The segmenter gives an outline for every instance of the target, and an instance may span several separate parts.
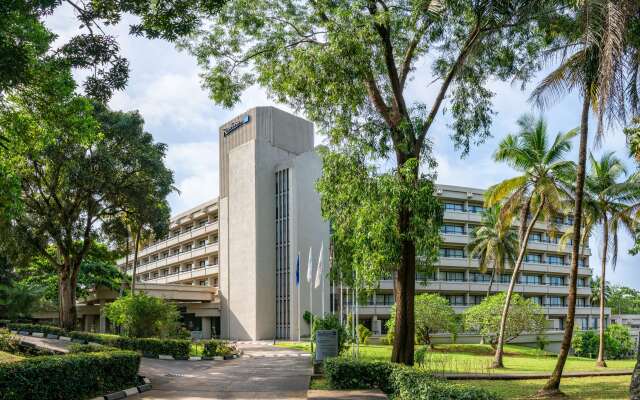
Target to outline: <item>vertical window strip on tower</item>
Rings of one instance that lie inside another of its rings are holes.
[[[290,333],[290,292],[289,243],[289,170],[285,169],[276,172],[276,282],[276,337],[280,339],[289,339]]]

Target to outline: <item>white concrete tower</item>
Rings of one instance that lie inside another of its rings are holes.
[[[220,290],[222,317],[222,336],[235,339],[253,340],[279,338],[296,338],[298,330],[297,299],[295,280],[295,264],[297,252],[301,252],[301,298],[300,315],[309,308],[309,289],[305,279],[309,246],[313,247],[314,269],[317,263],[320,244],[324,241],[325,273],[328,269],[328,254],[329,226],[320,216],[319,196],[315,189],[315,183],[321,172],[321,162],[313,147],[313,125],[308,121],[272,107],[256,107],[220,126],[220,196],[219,203],[220,225]],[[314,310],[319,315],[322,296],[319,288],[314,293]],[[329,284],[325,284],[325,310],[328,310]],[[302,332],[308,335],[308,326],[303,323]]]

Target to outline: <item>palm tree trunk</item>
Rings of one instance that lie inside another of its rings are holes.
[[[539,395],[552,396],[560,393],[559,387],[564,367],[570,350],[575,320],[575,313],[577,284],[578,260],[580,253],[583,204],[584,183],[586,170],[587,149],[588,135],[588,122],[590,103],[590,93],[588,89],[589,85],[585,85],[585,89],[581,117],[580,140],[579,145],[579,157],[577,169],[576,184],[576,193],[574,209],[573,241],[572,256],[569,284],[568,307],[568,312],[564,329],[564,334],[560,350],[555,368],[550,378],[539,392]]]
[[[529,236],[539,216],[544,203],[544,198],[542,198],[538,207],[522,238],[519,254],[513,269],[513,271],[508,290],[506,295],[500,323],[500,328],[498,336],[496,350],[493,363],[492,364],[492,368],[504,368],[503,361],[503,350],[507,319],[510,302],[517,280],[519,270],[523,262],[527,247]],[[526,219],[520,222],[522,225],[526,224]]]
[[[605,331],[604,315],[605,301],[605,281],[606,265],[608,246],[608,238],[609,234],[608,219],[605,211],[603,218],[603,242],[601,266],[600,296],[599,305],[599,346],[598,355],[596,363],[596,366],[601,367],[607,367],[606,363],[604,359],[605,347],[604,335]]]
[[[138,257],[139,245],[141,233],[141,227],[139,227],[136,233],[135,245],[134,254],[134,261],[132,274],[131,291],[131,295],[135,295],[136,276],[138,261]]]
[[[496,272],[495,265],[494,268],[492,272],[489,284],[487,291],[487,293],[486,297],[489,297],[490,295],[491,289],[495,278]]]

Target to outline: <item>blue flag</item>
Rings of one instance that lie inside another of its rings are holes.
[[[300,254],[298,253],[296,260],[296,286],[299,286],[300,280]]]

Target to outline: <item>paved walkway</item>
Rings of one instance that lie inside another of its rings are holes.
[[[225,361],[168,361],[143,358],[139,373],[151,379],[154,388],[140,397],[144,399],[165,400],[181,399],[186,400],[217,399],[306,399],[310,377],[312,372],[309,357],[298,351],[270,346],[264,343],[239,343],[239,348],[245,352],[242,358]]]
[[[50,350],[61,353],[68,353],[68,346],[71,345],[71,342],[64,341],[53,339],[39,338],[39,337],[19,335],[20,341],[38,347]]]

